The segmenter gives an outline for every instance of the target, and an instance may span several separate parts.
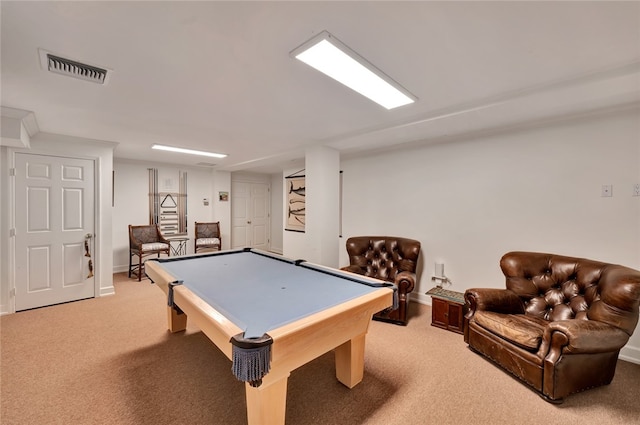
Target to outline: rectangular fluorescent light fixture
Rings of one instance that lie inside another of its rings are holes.
[[[298,59],[384,107],[390,109],[416,102],[417,98],[377,68],[337,39],[327,31],[323,31],[291,52],[290,56]]]
[[[172,152],[190,154],[218,158],[224,158],[228,155],[224,154],[202,151],[195,150],[176,147],[156,144],[152,145],[152,149],[168,151]]]

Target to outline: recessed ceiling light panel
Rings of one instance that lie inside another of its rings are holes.
[[[303,62],[386,108],[391,109],[415,102],[417,98],[388,76],[328,32],[324,31],[290,52],[290,56]]]
[[[225,154],[215,153],[211,152],[203,151],[188,149],[177,147],[155,144],[152,147],[152,149],[168,151],[172,152],[188,154],[204,156],[218,158],[224,158],[228,156]]]

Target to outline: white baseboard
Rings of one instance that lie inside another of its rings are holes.
[[[631,347],[627,345],[621,349],[620,353],[619,358],[626,361],[637,364],[640,364],[640,348],[636,347]]]
[[[115,288],[114,286],[110,286],[108,287],[100,288],[99,295],[100,297],[105,296],[115,295]]]
[[[113,273],[117,273],[126,272],[128,271],[128,265],[123,265],[119,266],[114,266],[113,269]]]
[[[416,302],[420,304],[427,305],[432,305],[431,298],[431,296],[419,293],[412,292],[411,295],[410,302]]]

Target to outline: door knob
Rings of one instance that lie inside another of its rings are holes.
[[[247,221],[247,224],[251,224],[251,221]]]

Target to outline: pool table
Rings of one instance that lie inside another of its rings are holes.
[[[373,314],[394,304],[395,287],[389,283],[298,260],[292,260],[278,255],[251,249],[242,249],[171,258],[148,260],[145,266],[146,275],[167,295],[168,326],[171,333],[185,330],[188,316],[232,362],[232,371],[238,380],[245,381],[248,424],[284,424],[288,376],[293,370],[334,349],[337,379],[351,389],[363,379],[365,338]]]

